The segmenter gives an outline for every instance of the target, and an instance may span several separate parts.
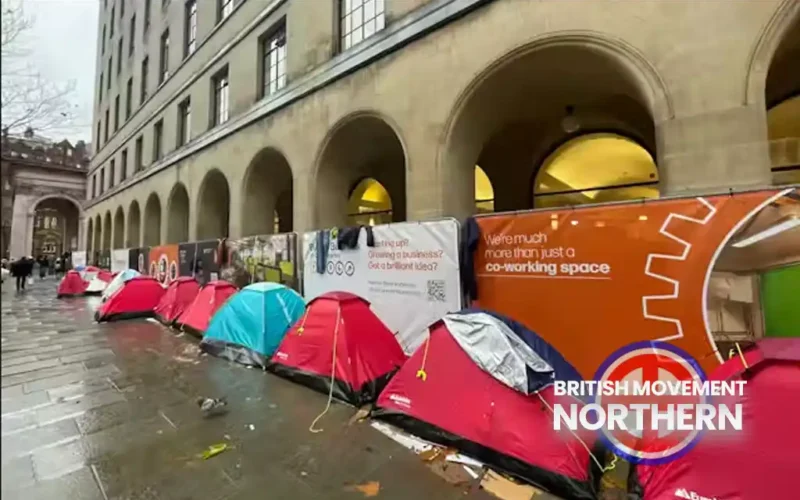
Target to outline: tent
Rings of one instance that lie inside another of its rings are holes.
[[[429,327],[429,337],[403,366],[381,393],[376,404],[375,417],[402,428],[426,440],[457,449],[493,467],[531,483],[561,498],[576,499],[596,498],[604,455],[596,435],[591,433],[564,433],[553,430],[553,403],[581,404],[578,400],[555,397],[552,384],[554,380],[572,380],[579,376],[577,371],[553,348],[533,332],[510,320],[494,313],[473,309],[449,315]]]
[[[174,326],[178,327],[195,335],[202,336],[206,330],[213,315],[226,300],[237,291],[236,287],[229,283],[224,281],[212,281],[201,288],[191,305],[181,314],[175,322]]]
[[[102,304],[95,314],[95,318],[98,322],[147,317],[152,317],[154,309],[166,291],[155,278],[147,276],[137,276],[125,282],[124,286]]]
[[[118,273],[107,286],[102,295],[102,300],[105,301],[118,290],[129,280],[134,277],[139,276],[139,272],[133,269],[127,269]]]
[[[331,383],[333,378],[332,396],[342,401],[358,406],[374,401],[389,379],[405,361],[406,357],[394,335],[372,311],[369,302],[362,298],[346,292],[329,292],[314,299],[309,303],[305,315],[288,333],[273,356],[269,369],[280,375],[326,394],[331,391]]]
[[[762,340],[741,355],[736,353],[709,375],[709,380],[734,381],[746,381],[743,394],[721,396],[713,401],[725,404],[730,408],[737,404],[742,404],[742,430],[735,433],[707,430],[698,443],[686,454],[670,462],[652,466],[640,465],[636,467],[633,480],[640,497],[645,500],[654,500],[682,498],[754,499],[789,498],[796,489],[800,443],[800,429],[794,424],[800,409],[800,338],[771,338]]]
[[[66,274],[59,284],[57,292],[57,296],[58,298],[79,296],[77,295],[83,295],[88,285],[88,283],[82,279],[79,272],[70,270]]]
[[[302,316],[305,309],[305,303],[302,297],[293,290],[281,284],[266,282],[259,282],[247,286],[230,298],[214,315],[206,331],[200,346],[203,351],[213,355],[245,364],[266,368],[269,358],[278,346],[289,328]]]
[[[154,310],[155,317],[164,324],[168,326],[172,324],[192,303],[198,294],[200,289],[199,283],[193,277],[179,277],[170,283],[160,301]]]
[[[113,280],[113,276],[110,272],[92,266],[88,267],[81,273],[84,280],[88,282],[88,285],[85,291],[85,294],[90,295],[98,295],[105,291],[109,283]]]

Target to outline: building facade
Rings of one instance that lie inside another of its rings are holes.
[[[24,255],[44,256],[54,256],[77,249],[82,238],[83,207],[91,148],[80,140],[74,146],[67,140],[56,142],[36,134],[30,128],[20,135],[3,132],[1,161],[2,167],[2,254],[4,258],[17,258]]]
[[[100,250],[366,223],[466,216],[478,212],[514,210],[761,187],[800,181],[800,1],[766,0],[755,2],[663,0],[566,2],[554,0],[102,0],[99,28],[93,157],[87,186],[84,249]]]

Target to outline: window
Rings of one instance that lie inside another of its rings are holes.
[[[106,26],[104,25],[102,29],[101,46],[101,55],[105,53],[106,43]]]
[[[124,43],[124,36],[120,36],[120,38],[118,41],[118,55],[116,71],[118,76],[121,72],[122,68],[123,53]]]
[[[111,87],[112,77],[113,57],[113,53],[111,56],[110,54],[108,61],[107,76],[106,87],[109,91]]]
[[[213,94],[213,109],[211,115],[212,119],[211,126],[219,125],[227,121],[229,113],[229,85],[228,68],[226,67],[212,78]]]
[[[260,97],[264,97],[276,92],[286,85],[286,49],[285,26],[282,22],[281,25],[263,37],[260,44],[261,60],[261,80]]]
[[[129,56],[133,55],[134,51],[135,43],[136,18],[135,13],[131,16],[130,22],[129,45],[128,50]]]
[[[135,145],[134,158],[135,167],[134,168],[134,172],[138,172],[143,170],[143,137],[141,136],[136,139]]]
[[[154,124],[153,147],[153,162],[160,160],[163,156],[163,120],[160,120]]]
[[[232,13],[234,4],[233,0],[217,0],[218,3],[217,22],[218,23],[225,19]]]
[[[109,39],[113,38],[114,34],[115,22],[115,6],[112,6],[110,18],[109,31]]]
[[[197,0],[188,0],[185,5],[184,52],[184,59],[194,52],[196,48],[197,22]]]
[[[177,147],[181,147],[189,142],[191,138],[191,99],[188,97],[178,105],[178,124],[177,143]]]
[[[104,143],[107,143],[109,136],[110,110],[108,107],[105,112],[104,134]]]
[[[120,2],[120,6],[119,17],[120,21],[121,21],[124,15],[125,11],[125,4],[126,0],[121,0]]]
[[[101,120],[98,120],[96,128],[96,140],[99,145],[101,142]]]
[[[109,181],[109,187],[113,187],[115,184],[115,177],[116,177],[115,173],[116,167],[114,158],[113,160],[112,158],[110,162]]]
[[[120,98],[119,94],[115,97],[114,112],[114,132],[116,132],[119,128],[119,114]]]
[[[92,178],[92,182],[91,197],[92,199],[96,197],[97,195],[97,177],[95,174]]]
[[[144,23],[143,36],[146,35],[150,25],[151,19],[151,0],[145,0],[144,9]]]
[[[121,154],[120,171],[120,182],[125,181],[127,176],[128,154],[128,150],[124,149]]]
[[[99,191],[101,195],[103,194],[105,187],[105,167],[103,167],[100,172],[100,186]]]
[[[163,32],[160,41],[159,84],[163,83],[169,76],[169,43],[170,45],[169,28]]]
[[[102,72],[100,74],[98,92],[98,104],[102,104],[103,92],[103,80],[104,76]]]
[[[140,97],[140,106],[144,104],[147,99],[148,95],[148,89],[147,85],[149,65],[149,59],[146,55],[142,62],[141,67]]]
[[[384,28],[385,21],[384,8],[384,0],[340,0],[339,8],[340,18],[341,50],[346,50]]]
[[[133,87],[133,77],[130,77],[127,82],[126,89],[126,98],[125,117],[125,121],[129,120],[132,112]]]

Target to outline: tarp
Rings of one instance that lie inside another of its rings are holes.
[[[712,380],[747,380],[743,395],[728,395],[715,398],[713,404],[742,405],[742,430],[724,432],[706,431],[696,446],[683,456],[662,465],[652,466],[639,465],[635,470],[635,481],[643,500],[663,500],[704,498],[715,499],[768,499],[789,498],[796,489],[800,443],[800,428],[794,424],[800,409],[800,339],[764,339],[746,353],[744,362],[737,354],[728,360],[708,377]]]
[[[365,299],[346,292],[328,292],[311,301],[303,318],[293,326],[272,358],[269,368],[277,374],[326,394],[331,390],[331,379],[333,374],[333,396],[340,400],[359,406],[374,401],[389,379],[407,359],[393,334],[373,312]]]
[[[192,304],[183,312],[175,322],[175,326],[195,335],[202,336],[206,330],[212,317],[221,305],[232,295],[238,290],[231,284],[224,281],[213,281],[202,287]]]
[[[88,285],[81,277],[79,272],[71,270],[69,270],[59,284],[57,291],[57,298],[83,295]]]
[[[140,275],[140,273],[133,269],[126,269],[116,275],[102,293],[102,300],[105,301],[118,290],[121,289],[125,282],[135,277]]]
[[[199,292],[200,286],[198,282],[192,277],[180,277],[170,283],[165,293],[156,307],[154,311],[155,317],[164,324],[169,326],[191,305]]]
[[[201,343],[201,349],[213,355],[245,364],[266,368],[267,362],[280,343],[289,328],[302,316],[305,309],[305,303],[302,297],[293,290],[277,283],[262,282],[249,285],[234,295],[214,314]]]
[[[98,322],[147,317],[152,317],[153,311],[165,292],[164,287],[154,278],[147,276],[138,276],[127,281],[121,289],[102,304],[95,314],[95,318]]]
[[[603,455],[594,434],[572,434],[553,430],[553,404],[581,404],[575,399],[555,397],[552,385],[545,386],[535,393],[528,395],[507,386],[476,365],[454,338],[443,320],[429,327],[429,338],[400,369],[379,396],[375,416],[400,427],[426,440],[457,449],[493,467],[532,483],[561,498],[578,499],[596,499],[600,471],[591,456],[590,450],[601,464]],[[547,354],[534,350],[540,358],[547,360]],[[558,365],[557,361],[550,361],[551,366]]]

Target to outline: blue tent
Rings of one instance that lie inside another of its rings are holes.
[[[265,368],[268,361],[290,327],[301,318],[305,310],[305,301],[297,292],[280,284],[264,282],[249,285],[230,297],[212,318],[200,345],[201,349],[210,354],[244,364]]]

